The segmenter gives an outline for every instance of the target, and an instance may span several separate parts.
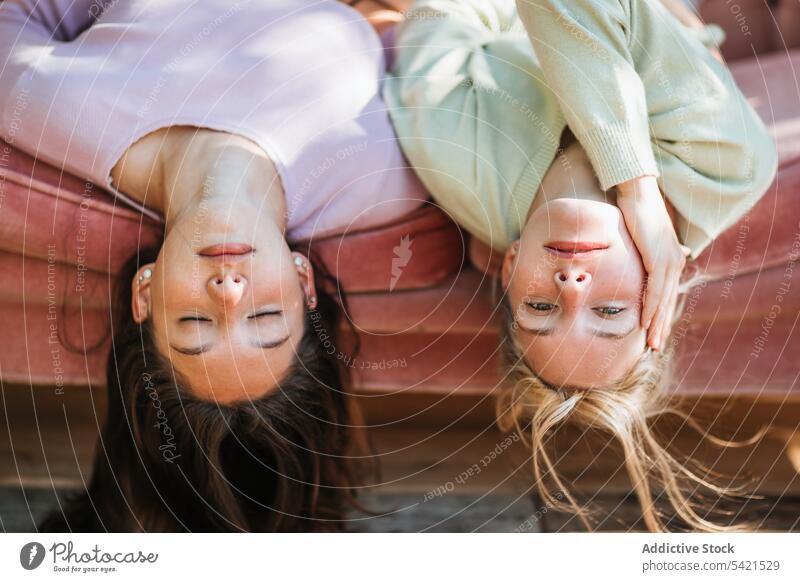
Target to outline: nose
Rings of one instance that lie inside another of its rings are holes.
[[[245,278],[237,273],[226,273],[221,276],[216,275],[211,277],[208,282],[208,291],[210,296],[215,300],[227,307],[232,308],[236,306],[241,300],[244,294],[246,283]]]
[[[591,274],[581,269],[569,268],[556,271],[554,278],[556,285],[562,292],[580,292],[588,288],[591,281]]]

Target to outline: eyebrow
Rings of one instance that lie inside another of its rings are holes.
[[[537,336],[548,336],[554,334],[554,328],[550,327],[551,328],[547,328],[535,329],[526,327],[521,324],[517,322],[518,327],[522,330],[529,334]]]
[[[593,335],[600,338],[616,340],[620,340],[625,338],[636,329],[635,325],[628,330],[620,333],[609,332],[598,330],[593,330]],[[552,335],[554,332],[554,328],[550,327],[548,328],[534,329],[526,327],[517,322],[519,328],[529,334],[540,337]]]
[[[170,348],[179,353],[190,356],[194,356],[199,355],[210,350],[213,344],[206,344],[193,348],[184,348],[170,344]],[[288,335],[283,338],[275,341],[269,341],[263,342],[259,341],[251,342],[251,346],[262,349],[273,349],[280,346],[290,339]]]
[[[616,340],[620,340],[623,339],[633,332],[637,328],[635,326],[624,332],[619,333],[607,332],[598,330],[594,330],[593,334],[597,337]]]
[[[211,344],[206,344],[199,346],[195,348],[184,348],[180,347],[170,344],[170,348],[179,353],[186,355],[192,356],[199,355],[207,351],[211,348]]]
[[[278,347],[290,339],[288,335],[283,338],[279,340],[262,342],[257,341],[251,343],[252,346],[263,349],[272,349]]]

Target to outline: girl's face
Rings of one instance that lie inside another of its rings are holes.
[[[585,388],[605,386],[623,377],[632,367],[645,348],[646,334],[640,323],[641,298],[645,276],[641,258],[626,228],[622,214],[615,205],[603,201],[573,197],[554,199],[538,207],[530,216],[520,238],[507,253],[503,271],[503,282],[507,289],[515,321],[514,334],[524,353],[527,362],[538,376],[550,384]]]
[[[233,208],[228,204],[216,208],[213,200],[182,215],[169,231],[156,262],[141,268],[134,282],[133,314],[138,322],[150,317],[158,349],[184,378],[198,397],[224,403],[257,398],[274,388],[293,363],[304,329],[306,297],[314,297],[313,274],[306,258],[290,251],[280,229],[273,224],[257,221],[258,212],[239,206]],[[150,269],[151,277],[142,279],[146,269]]]

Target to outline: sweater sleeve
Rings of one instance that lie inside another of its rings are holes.
[[[557,98],[570,128],[586,151],[604,190],[621,183],[644,175],[658,175],[651,144],[645,90],[636,68],[630,48],[632,36],[630,7],[628,2],[612,0],[517,0],[519,15],[529,35],[544,75]]]
[[[731,72],[707,50],[702,37],[692,34],[669,13],[660,2],[634,0],[635,56],[646,89],[653,148],[661,174],[658,185],[678,213],[676,228],[680,240],[691,249],[691,258],[695,258],[715,239],[739,220],[761,199],[774,180],[778,164],[776,146],[767,128],[736,84]]]
[[[120,120],[117,112],[129,103],[119,100],[118,92],[107,91],[110,86],[116,90],[124,78],[114,74],[124,67],[124,57],[113,56],[110,50],[122,27],[107,28],[95,37],[105,35],[107,43],[87,42],[97,22],[109,7],[127,4],[106,0],[5,0],[0,3],[0,136],[14,146],[44,161],[119,195],[110,185],[108,158],[121,156],[120,148],[107,148],[107,143],[125,140],[136,128],[126,120]]]
[[[9,120],[9,111],[22,108],[27,104],[13,91],[22,76],[32,76],[37,70],[37,62],[51,53],[55,44],[72,41],[94,22],[109,0],[3,0],[0,4],[0,119],[4,120],[0,135],[11,142],[20,137],[17,132],[24,130],[24,124],[17,122],[11,127]]]
[[[108,0],[5,0],[0,3],[0,92],[8,93],[19,77],[31,66],[37,54],[46,54],[48,48],[55,42],[67,42],[73,40],[95,20]]]
[[[46,44],[52,40],[65,42],[73,40],[99,16],[108,0],[4,0],[0,5],[0,37],[4,51],[3,56],[9,56],[8,46],[35,46]]]
[[[87,60],[79,66],[72,57],[79,48],[81,37],[115,0],[1,0],[0,5],[0,137],[12,145],[44,161],[90,181],[109,191],[128,204],[156,220],[161,220],[160,216],[118,191],[111,185],[109,171],[92,171],[103,164],[96,163],[98,148],[94,147],[100,122],[77,124],[85,102],[96,108],[98,100],[89,101],[86,96],[101,67],[98,60]],[[62,83],[64,71],[77,76],[84,74],[83,82]],[[84,93],[76,97],[70,92],[77,87]],[[90,117],[101,120],[109,118],[99,113]],[[61,66],[53,66],[53,62],[62,62]],[[124,135],[123,131],[107,133]],[[74,123],[81,131],[76,132]]]
[[[729,71],[703,44],[715,45],[719,35],[709,39],[684,27],[657,0],[516,0],[545,75],[559,99],[570,127],[586,150],[604,189],[641,175],[657,175],[660,188],[678,213],[676,231],[694,259],[718,236],[737,221],[763,196],[774,178],[777,167],[777,150],[764,124],[737,87]]]
[[[463,227],[489,245],[502,249],[518,235],[543,174],[552,160],[565,124],[558,105],[541,74],[512,0],[417,0],[398,31],[396,60],[384,86],[384,96],[404,152],[433,197]]]

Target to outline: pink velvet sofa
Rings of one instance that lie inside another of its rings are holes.
[[[140,245],[158,241],[159,226],[134,211],[120,206],[100,190],[16,150],[12,144],[0,143],[0,327],[3,337],[0,353],[0,376],[3,382],[56,386],[59,391],[78,385],[101,386],[110,342],[108,312],[110,287],[124,260]],[[800,396],[800,264],[800,51],[781,51],[732,62],[733,74],[771,130],[778,145],[781,169],[770,191],[748,215],[713,244],[697,261],[714,279],[689,295],[684,319],[675,328],[679,354],[674,380],[675,390],[687,394]],[[429,204],[401,220],[379,229],[319,241],[316,248],[349,295],[350,316],[360,338],[361,352],[350,364],[361,395],[423,395],[446,398],[451,395],[490,395],[497,385],[498,311],[491,298],[492,280],[469,264],[467,237],[435,207]]]

